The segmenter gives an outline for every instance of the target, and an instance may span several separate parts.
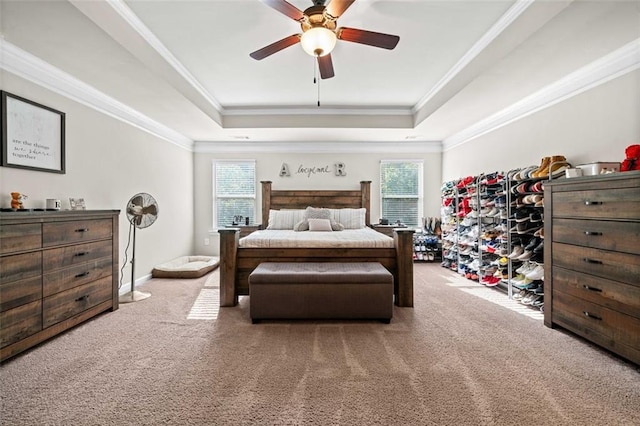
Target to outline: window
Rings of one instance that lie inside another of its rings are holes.
[[[394,223],[399,220],[408,226],[415,227],[419,225],[422,214],[423,198],[423,162],[412,160],[383,160],[380,167],[381,209],[382,217],[389,219],[390,223]]]
[[[214,194],[213,219],[214,227],[219,228],[231,225],[235,216],[249,217],[250,224],[253,224],[256,210],[256,191],[255,160],[239,160],[233,161],[229,160],[213,162],[213,186]]]

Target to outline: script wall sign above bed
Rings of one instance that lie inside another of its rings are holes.
[[[299,164],[294,173],[296,175],[304,175],[308,178],[319,175],[334,174],[337,176],[342,177],[347,175],[346,166],[343,162],[335,162],[332,168],[328,165],[311,165]],[[279,177],[287,177],[291,176],[290,166],[287,163],[283,163],[280,170]]]

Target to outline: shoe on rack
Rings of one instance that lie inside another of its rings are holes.
[[[544,228],[540,228],[538,231],[534,232],[533,236],[539,237],[543,239],[544,239]]]
[[[543,263],[544,261],[544,257],[543,252],[539,252],[537,253],[533,253],[532,257],[528,260],[531,262],[539,263]]]
[[[533,253],[535,254],[539,253],[543,253],[544,249],[544,241],[541,237],[538,245],[533,249]]]
[[[514,300],[521,300],[525,295],[526,297],[527,293],[525,290],[520,290],[520,291],[514,294],[513,297]]]
[[[537,247],[541,240],[539,237],[534,237],[529,240],[529,242],[524,246],[524,250],[527,251],[533,251],[534,248]]]
[[[514,259],[516,258],[524,253],[524,248],[520,245],[516,245],[515,247],[514,245],[512,252],[506,257],[510,259]]]
[[[541,161],[541,163],[539,167],[534,170],[530,173],[531,177],[537,177],[537,174],[543,170],[548,169],[549,164],[551,159],[551,157],[543,157]]]
[[[565,157],[561,155],[555,155],[557,156],[552,156],[547,167],[537,173],[535,177],[542,178],[554,178],[564,174],[565,170],[569,167],[569,163],[567,162]]]
[[[534,222],[541,222],[543,221],[543,217],[541,213],[537,212],[531,212],[529,216],[529,221]]]
[[[537,181],[529,187],[529,192],[539,193],[543,193],[544,192],[543,187],[543,181]]]
[[[516,257],[516,259],[523,261],[529,260],[533,255],[533,252],[530,250],[525,250],[523,253]]]

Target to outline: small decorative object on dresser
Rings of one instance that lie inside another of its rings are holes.
[[[548,327],[561,326],[639,365],[640,362],[640,171],[580,177],[545,183],[545,249],[544,322]]]
[[[19,193],[20,192],[11,192],[11,208],[16,209],[24,209],[24,202],[28,197],[27,195]]]

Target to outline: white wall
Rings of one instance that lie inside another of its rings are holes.
[[[173,144],[8,73],[0,74],[0,88],[6,91],[66,113],[66,175],[4,167],[0,167],[0,205],[8,208],[10,204],[10,192],[16,191],[29,195],[25,206],[33,208],[44,207],[46,198],[60,198],[64,210],[69,208],[68,197],[84,197],[88,209],[120,209],[120,260],[121,267],[127,241],[129,226],[124,210],[130,197],[139,192],[147,192],[153,195],[158,202],[160,210],[157,221],[151,227],[137,231],[136,258],[136,278],[148,275],[154,265],[182,255],[190,255],[193,247],[193,154]],[[126,265],[123,273],[125,286],[130,280],[130,264]]]
[[[499,170],[505,171],[530,165],[539,165],[543,156],[563,155],[574,165],[599,161],[610,162],[621,162],[625,157],[625,149],[628,145],[640,143],[640,70],[627,74],[480,137],[443,153],[443,181],[453,180],[461,177]]]
[[[360,188],[360,181],[371,180],[371,222],[376,223],[380,217],[379,176],[380,159],[422,159],[424,163],[424,216],[440,216],[441,157],[439,153],[402,154],[394,153],[384,154],[350,153],[322,154],[288,152],[289,153],[246,153],[230,154],[196,153],[195,158],[195,243],[196,251],[203,254],[218,254],[219,244],[217,233],[213,231],[212,207],[213,203],[212,174],[212,163],[214,159],[256,159],[256,173],[258,181],[272,180],[274,189],[340,189],[351,190]],[[299,166],[328,166],[332,168],[337,161],[346,165],[347,176],[339,177],[334,174],[318,174],[309,176],[297,173]],[[283,163],[288,164],[291,173],[290,177],[280,177],[279,173]],[[260,185],[258,186],[257,219],[259,224],[261,212]],[[204,246],[204,238],[210,238],[210,246]]]

